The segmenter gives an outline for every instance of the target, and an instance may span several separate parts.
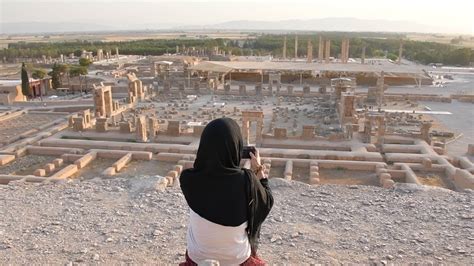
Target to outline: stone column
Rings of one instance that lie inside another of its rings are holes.
[[[263,119],[259,119],[257,122],[256,129],[256,144],[260,146],[262,140],[263,124]]]
[[[292,179],[293,169],[293,161],[289,160],[290,161],[287,161],[285,165],[284,176],[285,179],[290,180]]]
[[[148,138],[147,134],[146,121],[145,117],[143,116],[138,116],[136,119],[136,140],[139,142],[147,142]]]
[[[308,40],[307,51],[307,62],[310,63],[313,61],[313,46],[311,40]]]
[[[287,91],[288,95],[292,95],[293,93],[293,86],[289,85],[287,87]]]
[[[325,63],[330,63],[330,54],[331,42],[330,40],[326,40],[325,43]]]
[[[324,58],[324,45],[323,41],[322,36],[319,36],[319,40],[318,55],[318,60],[319,62],[323,62]]]
[[[286,59],[287,55],[286,56],[287,48],[287,38],[285,35],[284,39],[283,48],[283,59]]]
[[[305,96],[309,96],[310,94],[310,87],[309,85],[305,85],[303,88],[303,95]]]
[[[370,118],[366,117],[365,119],[364,126],[364,137],[363,141],[366,143],[371,143],[371,135],[372,127],[371,123]]]
[[[422,123],[420,131],[421,131],[421,138],[429,144],[431,144],[431,139],[429,133],[430,127],[431,129],[432,124],[428,122],[424,122],[426,123]]]
[[[362,49],[361,62],[361,64],[365,64],[366,47],[365,44]]]
[[[376,101],[379,106],[383,104],[384,98],[384,91],[385,87],[384,80],[384,73],[383,70],[377,80],[376,99]]]
[[[401,60],[403,51],[403,43],[401,39],[400,42],[399,53],[397,63],[400,64],[401,64]]]
[[[244,145],[249,145],[249,122],[246,117],[243,117],[242,124],[242,134]]]
[[[295,58],[298,58],[298,37],[296,34],[295,39]]]
[[[385,121],[384,116],[378,116],[377,119],[378,126],[377,135],[377,143],[378,145],[382,145],[384,144],[385,132]]]
[[[152,117],[150,117],[148,118],[149,136],[150,140],[152,140],[156,137],[157,127],[157,122],[156,118]]]
[[[243,96],[247,94],[246,91],[246,85],[239,85],[239,95]]]

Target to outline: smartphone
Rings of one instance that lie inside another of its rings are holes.
[[[248,159],[252,158],[250,157],[250,153],[251,151],[254,155],[256,152],[256,148],[253,146],[245,146],[243,147],[243,151],[242,158],[244,159]]]

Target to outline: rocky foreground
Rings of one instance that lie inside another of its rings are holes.
[[[474,191],[459,193],[441,189],[432,189],[402,185],[391,191],[376,187],[354,186],[325,186],[314,187],[301,183],[272,178],[270,183],[274,191],[275,205],[262,230],[260,255],[271,264],[358,263],[398,264],[419,263],[474,265]],[[128,179],[76,181],[55,184],[32,184],[14,183],[0,187],[0,264],[56,264],[175,264],[184,260],[186,227],[188,209],[179,188],[168,188],[162,192],[157,178],[149,177]]]

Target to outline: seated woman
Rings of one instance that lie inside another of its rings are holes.
[[[267,216],[273,204],[273,199],[267,178],[264,174],[258,151],[251,153],[251,170],[239,168],[243,150],[243,143],[240,128],[236,122],[229,118],[221,118],[212,121],[206,126],[202,133],[194,167],[183,171],[180,177],[181,189],[190,208],[190,215],[187,236],[187,243],[186,262],[179,265],[195,265],[205,260],[216,260],[222,265],[265,265],[263,261],[257,257],[257,244],[261,225]]]

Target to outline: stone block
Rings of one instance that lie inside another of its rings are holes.
[[[15,160],[15,155],[0,155],[0,166],[6,165],[7,164]]]
[[[395,182],[391,179],[385,179],[382,184],[383,188],[390,189],[394,187],[395,186]]]
[[[383,184],[384,180],[390,179],[392,178],[390,174],[388,173],[381,173],[379,176],[380,183]]]
[[[180,121],[175,120],[172,120],[168,121],[167,135],[174,136],[179,136],[180,134]]]
[[[102,175],[107,176],[114,176],[116,174],[116,170],[115,167],[109,167],[103,171],[102,174]]]
[[[432,166],[432,162],[430,158],[423,158],[422,160],[422,164],[424,168],[431,168]]]
[[[58,159],[54,159],[52,162],[55,166],[57,168],[61,167],[63,165],[64,161],[62,158],[56,158]]]
[[[50,173],[54,172],[55,168],[55,165],[53,163],[49,163],[44,166],[44,170],[46,171],[46,174],[52,174]]]
[[[91,162],[97,158],[97,153],[95,152],[90,152],[86,154],[79,159],[74,162],[78,169],[81,169],[88,165]]]
[[[75,174],[78,170],[78,169],[77,165],[73,164],[70,164],[65,167],[57,172],[48,179],[65,179],[70,177]]]
[[[318,178],[310,178],[309,180],[309,184],[311,185],[315,185],[320,184],[320,179]]]
[[[130,122],[126,121],[127,122],[122,122],[119,124],[120,132],[121,133],[131,133],[132,131],[132,127]]]
[[[310,179],[313,178],[320,178],[320,176],[319,172],[310,172]]]
[[[200,125],[196,125],[198,126],[194,126],[193,129],[193,136],[196,137],[200,137],[205,127],[206,126]]]
[[[474,144],[468,144],[468,149],[467,154],[469,155],[474,156]]]
[[[315,136],[315,126],[309,125],[303,125],[302,139],[306,140],[310,140],[314,138]]]
[[[108,131],[108,127],[107,118],[97,118],[96,121],[96,131],[99,132],[106,132]]]
[[[165,190],[169,183],[169,181],[166,177],[162,177],[160,176],[156,182],[154,184],[154,190],[161,192],[163,192]]]
[[[174,172],[175,170],[178,174],[179,175],[180,175],[183,169],[183,165],[178,165],[180,164],[174,166]]]
[[[132,159],[132,153],[127,153],[126,155],[121,158],[112,165],[112,167],[114,167],[116,172],[120,172],[123,167],[125,167]]]
[[[46,172],[45,169],[36,169],[33,174],[36,176],[42,177],[46,176]]]
[[[287,129],[285,128],[274,128],[274,137],[280,139],[288,138],[287,137]]]
[[[176,171],[169,171],[167,175],[168,176],[172,177],[173,179],[179,176],[178,172]]]

